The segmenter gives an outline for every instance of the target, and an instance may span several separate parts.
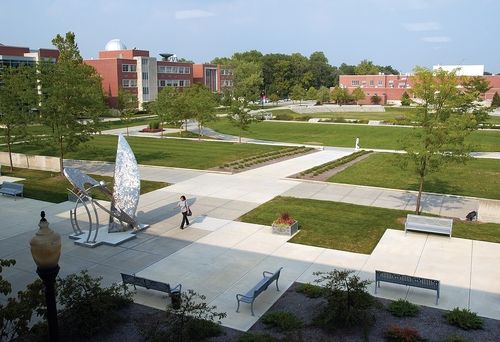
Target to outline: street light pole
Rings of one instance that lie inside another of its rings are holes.
[[[45,216],[45,212],[42,211],[39,225],[39,229],[34,237],[30,241],[32,257],[37,266],[37,273],[44,283],[47,311],[47,315],[49,335],[49,342],[58,342],[58,327],[56,303],[55,292],[55,281],[60,269],[58,263],[61,251],[61,238],[59,234],[51,230]]]

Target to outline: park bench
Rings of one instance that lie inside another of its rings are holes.
[[[409,230],[427,232],[432,233],[443,234],[447,235],[451,237],[452,231],[453,219],[424,216],[408,214],[405,224],[405,232]]]
[[[4,181],[0,189],[0,193],[6,195],[10,195],[15,197],[19,194],[22,198],[23,196],[23,184],[18,183],[6,182]]]
[[[173,293],[180,293],[182,287],[179,283],[176,287],[172,288],[169,284],[132,275],[121,273],[122,280],[124,284],[129,284],[134,286],[134,290],[138,286],[143,287],[147,289],[151,289],[167,293],[169,296]]]
[[[263,278],[251,289],[244,294],[236,294],[237,303],[238,303],[236,312],[239,312],[240,302],[243,302],[251,304],[251,313],[254,317],[253,304],[255,300],[261,293],[267,289],[270,284],[274,281],[276,281],[276,287],[279,292],[278,281],[282,267],[274,273],[266,271],[263,272]]]
[[[382,271],[376,270],[375,273],[375,295],[377,292],[377,287],[380,287],[380,281],[396,284],[404,285],[433,290],[437,291],[436,304],[437,306],[440,295],[440,281],[438,280],[431,279],[412,276]]]

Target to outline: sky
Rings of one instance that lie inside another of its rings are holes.
[[[20,1],[2,1],[0,8],[0,44],[33,48],[52,48],[51,40],[54,36],[69,31],[75,32],[82,56],[86,59],[95,58],[109,40],[119,38],[129,48],[149,50],[152,57],[166,51],[198,63],[208,62],[216,57],[230,57],[233,53],[255,49],[264,53],[300,53],[307,56],[316,51],[323,51],[331,64],[337,66],[342,63],[357,64],[364,59],[372,60],[375,64],[391,65],[402,72],[410,72],[415,66],[484,64],[487,72],[500,73],[499,39],[500,35],[500,0],[264,0],[24,0]]]

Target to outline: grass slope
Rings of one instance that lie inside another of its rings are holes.
[[[4,169],[1,173],[6,176],[25,178],[25,180],[20,182],[24,185],[24,197],[50,202],[55,203],[59,203],[67,200],[68,196],[67,189],[72,187],[65,177],[55,172],[42,171],[36,170],[15,168],[13,172],[7,171]],[[141,194],[147,193],[167,186],[169,183],[141,180]],[[89,175],[98,181],[103,180],[108,183],[107,187],[112,190],[113,184],[112,177],[97,175]],[[93,192],[95,198],[109,200],[108,198],[96,191]]]
[[[164,139],[133,137],[128,137],[127,140],[140,164],[186,168],[203,169],[213,168],[238,159],[267,152],[279,150],[284,147],[261,145],[181,140],[173,139]],[[117,142],[117,136],[105,135],[97,135],[90,141],[80,146],[78,151],[66,153],[65,158],[72,159],[93,160],[114,162],[116,154]],[[35,145],[15,145],[14,152],[24,153],[35,155],[57,156],[57,152],[53,147],[45,145]],[[5,145],[0,149],[5,150]]]
[[[378,126],[372,126],[352,124],[352,125],[301,123],[269,122],[265,121],[251,124],[248,131],[243,132],[243,136],[252,138],[276,141],[344,147],[354,147],[355,138],[360,137],[360,146],[364,148],[401,149],[401,142],[408,138],[409,129],[419,129],[413,128]],[[474,150],[479,151],[500,151],[500,131],[477,131],[472,133],[468,140],[475,146]],[[229,134],[237,135],[241,132],[227,120],[221,120],[210,123],[209,126],[219,132]]]
[[[299,221],[300,227],[299,233],[292,238],[290,242],[353,252],[359,253],[370,254],[373,250],[387,228],[402,230],[404,220],[409,211],[395,210],[335,202],[286,197],[277,197],[272,200],[258,207],[240,218],[244,222],[269,225],[283,212],[287,212],[295,219]],[[472,239],[500,243],[500,224],[481,224],[465,222],[455,222],[453,228],[453,237]]]
[[[472,159],[466,164],[450,164],[444,169],[428,176],[424,185],[424,191],[495,199],[500,199],[500,160],[490,159]],[[401,169],[398,164],[398,156],[394,154],[382,153],[376,153],[331,177],[327,181],[332,182],[364,185],[409,190],[418,190],[418,178],[409,171]]]

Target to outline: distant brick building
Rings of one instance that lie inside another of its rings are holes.
[[[26,47],[9,46],[0,44],[0,67],[16,67],[20,65],[33,65],[40,61],[55,63],[59,55],[59,51],[54,49],[45,49],[41,48],[37,50],[31,50]]]
[[[346,88],[351,92],[359,86],[364,91],[366,98],[359,104],[369,104],[372,96],[377,95],[382,99],[381,104],[385,104],[389,101],[400,101],[402,94],[406,91],[411,94],[412,82],[412,76],[408,75],[340,75],[339,80],[339,87]],[[491,100],[495,92],[500,93],[500,75],[491,75],[473,74],[479,70],[484,70],[475,65],[474,68],[467,68],[465,73],[461,73],[465,76],[480,76],[488,80],[491,88],[483,97],[487,100]],[[437,66],[433,69],[441,68],[444,70],[452,70],[450,66]]]
[[[148,50],[129,49],[118,39],[113,39],[107,43],[104,51],[100,51],[97,59],[84,60],[86,64],[93,66],[102,77],[102,85],[110,106],[116,107],[118,92],[120,88],[137,95],[138,104],[141,109],[143,104],[155,100],[162,89],[169,86],[183,88],[191,86],[194,82],[204,84],[211,90],[219,93],[223,87],[232,83],[232,74],[226,69],[218,65],[198,64],[178,62],[174,54],[161,54],[162,59],[158,60],[154,57],[150,57]]]

